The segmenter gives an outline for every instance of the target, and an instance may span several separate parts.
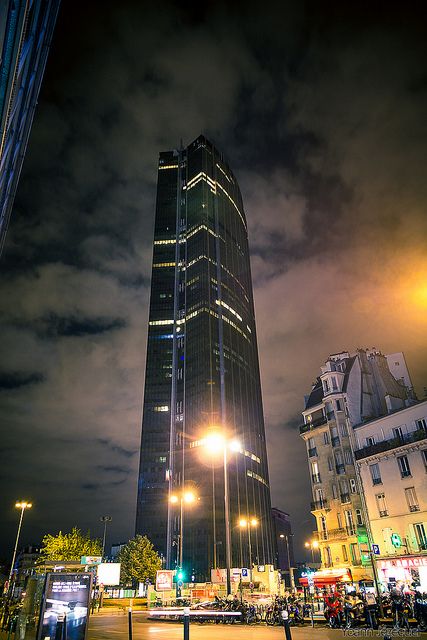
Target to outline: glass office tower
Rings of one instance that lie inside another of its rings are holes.
[[[269,483],[246,219],[238,184],[223,156],[205,137],[201,136],[186,148],[162,153],[159,160],[153,260],[136,530],[148,536],[171,568],[180,564],[179,553],[181,539],[184,570],[198,581],[210,576],[210,568],[224,568],[226,555],[223,458],[207,446],[206,434],[219,431],[229,440],[235,439],[240,444],[228,457],[232,567],[249,567],[250,557],[254,564],[273,563],[274,556]],[[190,490],[198,497],[191,505],[181,500],[182,492]],[[239,520],[255,517],[257,524],[249,529],[239,525]],[[172,494],[178,497],[176,504],[170,501]]]

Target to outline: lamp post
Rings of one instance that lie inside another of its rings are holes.
[[[305,547],[311,549],[312,557],[312,561],[314,565],[315,560],[314,559],[314,549],[316,549],[316,551],[319,547],[319,543],[317,540],[313,540],[309,542],[305,542]]]
[[[227,595],[231,595],[231,539],[230,516],[229,493],[228,470],[228,449],[235,452],[240,451],[241,447],[240,443],[235,440],[227,440],[222,433],[213,431],[204,438],[204,443],[211,453],[216,453],[223,452],[224,482],[224,503],[225,525],[226,559],[226,585]]]
[[[170,498],[170,504],[180,504],[180,528],[178,550],[178,554],[179,566],[182,570],[183,558],[183,535],[184,505],[187,504],[192,504],[196,500],[196,496],[193,491],[188,490],[184,490],[180,495],[173,494]]]
[[[293,568],[291,567],[290,556],[289,539],[288,534],[280,534],[279,538],[285,541],[286,541],[287,556],[290,581],[290,586],[293,591],[295,586],[294,584],[293,573]],[[289,534],[292,535],[294,534]]]
[[[102,559],[104,559],[105,549],[106,536],[106,532],[107,524],[112,521],[112,517],[108,515],[105,515],[100,517],[100,521],[104,524],[103,536],[102,551]]]
[[[9,575],[8,585],[8,589],[12,596],[14,591],[10,591],[13,573],[16,556],[22,524],[25,510],[31,508],[33,503],[21,500],[16,502],[15,507],[21,510],[19,522],[17,532],[14,550],[13,554],[11,567]]]
[[[247,528],[248,538],[249,561],[250,569],[250,581],[252,584],[252,571],[253,567],[252,558],[251,533],[251,527],[255,527],[259,524],[257,518],[253,517],[249,519],[244,518],[240,519],[239,524],[241,528]]]

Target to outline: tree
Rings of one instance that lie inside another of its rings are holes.
[[[64,534],[60,531],[58,535],[54,536],[50,534],[45,535],[42,541],[39,564],[44,564],[53,561],[75,561],[80,560],[81,556],[87,555],[98,556],[102,556],[102,545],[101,540],[91,538],[89,532],[83,534],[81,530],[75,526],[70,533]]]
[[[152,544],[146,536],[137,535],[127,543],[121,550],[118,556],[118,560],[121,564],[121,580],[123,584],[130,584],[136,582],[145,582],[147,579],[153,582],[156,576],[156,571],[160,569],[162,565],[160,557],[154,549]]]

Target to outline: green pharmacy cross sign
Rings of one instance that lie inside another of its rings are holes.
[[[394,533],[391,535],[391,539],[392,545],[396,548],[400,548],[402,545],[402,540],[400,536],[396,533]]]

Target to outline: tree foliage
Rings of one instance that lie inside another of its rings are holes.
[[[98,556],[102,556],[102,545],[101,540],[91,538],[89,532],[83,534],[81,530],[75,526],[70,533],[64,534],[61,532],[56,536],[49,534],[45,535],[42,541],[42,546],[40,554],[40,563],[44,563],[52,561],[75,561],[80,560],[81,556],[87,555]]]
[[[121,580],[123,584],[130,584],[134,582],[145,582],[148,578],[152,583],[155,579],[157,570],[161,569],[161,560],[147,536],[138,535],[132,539],[123,547],[119,553],[118,560],[121,564]]]

